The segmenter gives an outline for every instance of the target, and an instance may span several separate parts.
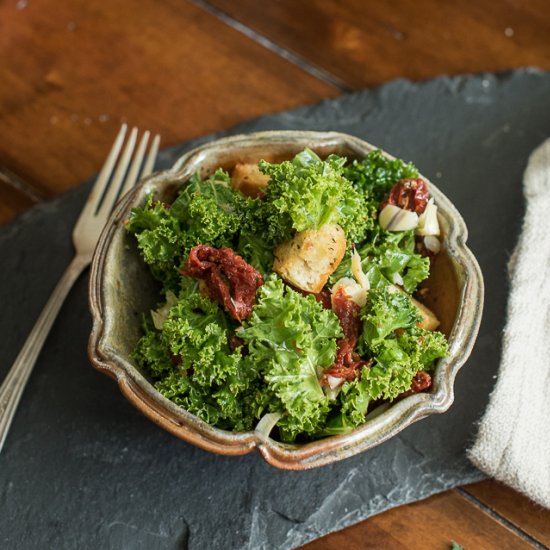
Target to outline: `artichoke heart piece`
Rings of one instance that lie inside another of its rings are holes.
[[[409,296],[413,305],[416,309],[419,316],[420,316],[420,320],[417,324],[417,327],[423,329],[430,331],[436,330],[439,326],[440,322],[435,313],[433,312],[427,307],[413,297]],[[405,293],[404,290],[394,285],[390,285],[388,288],[390,292],[396,292]]]
[[[275,259],[273,265],[273,270],[286,282],[300,289],[308,292],[317,293],[321,291],[330,276],[336,269],[342,260],[346,250],[346,238],[343,229],[337,224],[326,224],[317,229],[310,229],[299,232],[290,240],[278,245],[274,252]]]
[[[411,296],[411,301],[416,308],[421,318],[421,322],[417,323],[418,328],[419,328],[431,331],[435,330],[439,327],[440,322],[436,315],[428,308],[417,300]]]

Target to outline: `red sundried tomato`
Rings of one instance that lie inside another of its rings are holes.
[[[403,209],[412,211],[420,214],[424,212],[429,199],[429,192],[425,181],[419,178],[413,179],[403,179],[393,186],[385,200],[380,205],[381,210],[388,204],[397,206]]]
[[[261,274],[239,256],[230,248],[217,249],[207,245],[199,245],[192,248],[186,263],[180,273],[205,281],[209,297],[223,305],[227,312],[238,321],[245,319],[251,315],[253,306],[255,302],[257,288],[263,284],[263,280]]]
[[[399,396],[404,397],[418,393],[422,392],[431,387],[432,381],[430,374],[425,371],[419,370],[412,379],[411,388]]]
[[[178,365],[182,364],[182,360],[181,356],[175,355],[171,355],[170,359],[172,364],[175,366],[180,366]]]
[[[339,288],[333,297],[332,302],[333,310],[339,320],[343,330],[345,339],[351,342],[352,348],[356,345],[357,338],[361,329],[361,321],[359,316],[360,312],[360,306],[355,302],[347,297],[343,289]]]
[[[232,352],[239,347],[241,347],[245,345],[245,340],[235,335],[234,335],[229,338],[229,346]]]
[[[321,382],[322,385],[328,385],[328,375],[337,378],[341,378],[345,380],[353,380],[358,377],[363,366],[370,366],[372,363],[372,359],[367,360],[363,360],[357,353],[353,351],[353,347],[349,341],[342,339],[338,341],[338,347],[334,363],[328,368],[324,370]]]
[[[372,360],[366,361],[361,358],[354,350],[361,327],[360,310],[360,306],[347,297],[343,289],[339,289],[334,296],[332,303],[333,309],[339,320],[345,336],[337,341],[337,353],[333,364],[324,371],[321,381],[321,385],[328,385],[328,375],[337,378],[341,378],[345,380],[353,380],[359,376],[361,367],[370,365]]]
[[[324,309],[331,309],[331,294],[330,290],[326,287],[325,287],[318,293],[313,294],[316,300],[321,303]]]

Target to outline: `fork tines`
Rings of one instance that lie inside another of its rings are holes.
[[[137,141],[138,131],[137,127],[132,128],[109,185],[107,186],[107,181],[112,173],[117,159],[121,151],[128,128],[127,124],[123,124],[100,173],[96,184],[96,188],[105,190],[104,196],[95,197],[96,202],[95,207],[96,211],[103,210],[110,211],[118,199],[132,188],[138,179],[141,170],[141,178],[151,174],[158,151],[160,140],[158,133],[154,138],[144,163],[145,152],[150,138],[149,130],[143,133],[136,152],[134,153]]]

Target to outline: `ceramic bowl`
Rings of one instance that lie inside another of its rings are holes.
[[[470,354],[480,324],[483,300],[483,280],[478,264],[466,245],[467,229],[461,216],[445,195],[430,183],[430,189],[438,207],[440,223],[443,233],[443,247],[434,264],[428,284],[430,288],[429,298],[425,302],[438,316],[441,322],[440,328],[449,338],[449,355],[437,363],[431,392],[412,395],[397,402],[349,434],[329,437],[304,444],[284,444],[268,436],[260,424],[254,431],[236,433],[216,428],[179,407],[159,393],[130,359],[130,354],[140,336],[142,314],[155,306],[158,300],[158,290],[139,254],[133,238],[122,227],[132,207],[142,205],[147,195],[153,191],[156,198],[169,203],[174,197],[178,188],[197,170],[205,177],[219,167],[231,169],[236,162],[256,162],[261,159],[277,162],[290,158],[307,146],[323,157],[333,152],[351,159],[365,157],[375,147],[355,137],[339,133],[278,131],[235,136],[208,143],[182,156],[171,169],[151,175],[121,200],[106,226],[98,244],[92,264],[89,297],[94,326],[89,340],[89,355],[94,366],[117,381],[122,392],[131,403],[154,422],[172,434],[205,450],[226,455],[242,455],[257,449],[267,462],[278,468],[300,470],[326,465],[367,450],[387,440],[414,422],[432,414],[447,411],[454,399],[453,386],[456,374]]]

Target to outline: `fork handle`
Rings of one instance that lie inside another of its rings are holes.
[[[0,452],[1,452],[18,405],[32,370],[45,341],[65,299],[77,278],[89,264],[89,259],[85,257],[76,255],[60,279],[47,302],[0,388]]]

